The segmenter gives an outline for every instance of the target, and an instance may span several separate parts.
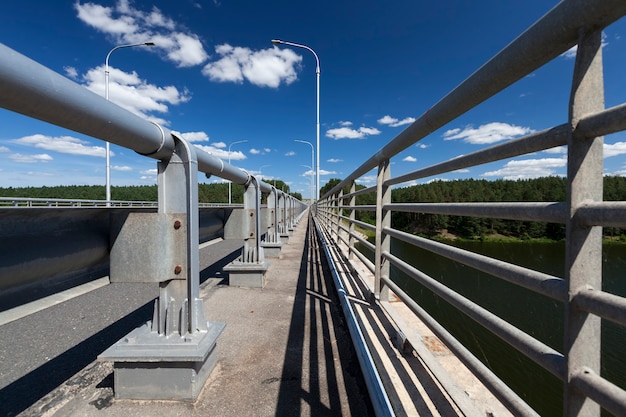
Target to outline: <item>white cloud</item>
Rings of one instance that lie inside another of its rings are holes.
[[[12,140],[11,142],[22,145],[31,146],[36,148],[68,154],[101,157],[106,157],[106,149],[101,146],[87,146],[88,142],[83,140],[68,136],[56,137],[51,137],[40,134],[34,134],[36,135],[27,136],[17,139]]]
[[[249,152],[254,155],[257,155],[261,153],[261,151],[257,149],[253,148],[249,150]]]
[[[412,156],[408,156],[406,157],[401,161],[410,162],[415,162],[418,160],[414,157]]]
[[[243,160],[247,159],[246,155],[240,151],[231,151],[230,153],[222,148],[214,145],[194,145],[199,149],[203,150],[203,151],[208,153],[227,162],[230,158],[231,163],[234,160]]]
[[[332,163],[336,163],[343,162],[343,160],[342,159],[330,158],[332,159],[328,159],[327,162]]]
[[[140,78],[136,72],[127,73],[109,66],[109,99],[113,102],[139,116],[167,126],[169,122],[150,114],[154,112],[165,113],[169,111],[168,105],[177,105],[188,101],[192,98],[187,90],[179,91],[175,86],[167,86],[161,87],[151,84]],[[95,93],[103,95],[105,90],[104,79],[104,65],[90,70],[82,76],[83,85]]]
[[[2,146],[0,146],[0,152],[8,152],[10,151],[8,147]]]
[[[427,145],[422,143],[419,143],[415,146],[421,149],[425,149],[429,147],[431,145]]]
[[[619,155],[626,154],[626,142],[617,142],[614,144],[604,144],[604,157],[606,158]]]
[[[15,154],[9,155],[9,158],[18,163],[30,163],[47,162],[53,160],[51,156],[47,154],[25,155],[17,153]]]
[[[226,143],[222,142],[217,142],[213,143],[213,146],[220,149],[225,148],[227,147]]]
[[[563,157],[561,158],[547,158],[539,159],[517,160],[513,160],[505,164],[504,168],[494,171],[486,172],[481,176],[488,177],[501,177],[508,180],[516,180],[521,179],[542,177],[555,175],[556,171],[555,169],[565,167],[567,163],[567,157]]]
[[[293,151],[289,151],[285,153],[285,156],[293,156],[297,154]]]
[[[111,166],[111,170],[112,169],[116,171],[118,171],[125,172],[132,171],[132,168],[128,166],[119,166],[113,165],[115,166]]]
[[[358,183],[367,185],[370,184],[375,184],[377,179],[378,178],[374,175],[366,175],[357,179],[357,181]]]
[[[342,139],[362,139],[370,135],[377,135],[381,133],[378,129],[374,128],[366,127],[361,127],[358,129],[349,128],[346,124],[344,127],[329,129],[326,133],[326,137],[337,140]]]
[[[174,20],[166,16],[157,8],[153,6],[151,11],[144,11],[134,8],[129,0],[118,0],[114,6],[108,7],[93,3],[82,3],[76,2],[74,6],[77,12],[77,17],[86,24],[109,36],[114,44],[133,44],[151,41],[156,44],[151,49],[163,51],[165,57],[180,67],[187,67],[201,64],[208,59],[208,55],[204,49],[198,35],[181,30]]]
[[[320,176],[321,175],[334,175],[338,173],[335,171],[329,171],[321,169],[319,171]]]
[[[303,58],[290,49],[283,49],[275,47],[256,51],[243,47],[234,47],[228,44],[217,45],[215,50],[220,59],[209,63],[203,68],[202,73],[212,81],[240,83],[246,80],[255,86],[277,88],[281,83],[290,84],[297,79],[296,67],[300,64]]]
[[[522,127],[500,122],[492,122],[475,128],[468,126],[462,130],[458,128],[449,130],[443,134],[444,140],[462,139],[464,142],[474,144],[490,144],[509,139],[534,132],[535,131],[527,127]]]
[[[73,79],[77,79],[78,75],[76,68],[69,66],[65,66],[64,69],[65,72],[68,77]]]
[[[182,133],[174,131],[173,132],[174,134],[178,134],[179,135],[184,139],[190,142],[204,142],[209,141],[209,137],[206,133],[202,131],[196,132],[188,132]]]
[[[378,124],[388,125],[392,127],[397,127],[413,123],[416,119],[412,117],[407,117],[401,120],[394,118],[389,115],[385,115],[385,116],[377,120]]]
[[[157,179],[158,170],[156,169],[150,169],[142,171],[139,173],[141,174],[140,179],[144,181],[155,182]]]

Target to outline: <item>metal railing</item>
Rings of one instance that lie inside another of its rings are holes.
[[[626,2],[619,0],[564,0],[423,115],[322,197],[318,203],[318,216],[325,228],[348,247],[348,257],[359,257],[374,275],[374,294],[384,308],[391,290],[444,341],[447,345],[515,415],[537,415],[536,411],[489,369],[390,278],[390,266],[396,268],[496,335],[563,382],[563,408],[565,416],[599,416],[602,408],[617,415],[626,415],[626,391],[600,376],[601,320],[607,320],[626,327],[626,298],[602,291],[602,227],[626,228],[626,201],[605,202],[602,195],[603,135],[626,130],[626,103],[609,109],[604,108],[604,86],[602,70],[602,29],[626,15]],[[476,106],[565,52],[574,45],[578,46],[569,104],[569,118],[564,124],[465,155],[454,158],[396,177],[391,176],[391,158]],[[552,148],[568,146],[567,202],[451,203],[391,203],[391,190],[393,185]],[[414,235],[392,228],[391,212],[435,214],[557,223],[566,225],[566,256],[564,277],[553,276]],[[391,251],[392,238],[463,264],[555,300],[563,304],[564,344],[562,352],[555,350],[438,281]],[[360,177],[377,168],[377,186],[356,190],[355,183]],[[355,212],[376,211],[376,226],[355,220]],[[376,193],[376,205],[355,205],[356,195]],[[375,232],[375,245],[355,233],[355,225]],[[358,244],[374,253],[373,263],[356,248]]]
[[[69,208],[74,207],[78,208],[97,207],[158,207],[158,201],[137,201],[115,200],[100,200],[78,199],[37,198],[15,197],[0,197],[0,207],[5,208],[12,207],[21,208],[44,207],[58,207]],[[198,208],[229,207],[242,207],[242,204],[212,203],[198,203]]]
[[[158,160],[158,198],[157,213],[111,213],[110,248],[110,279],[115,282],[153,282],[159,284],[160,296],[155,302],[153,320],[133,334],[114,345],[101,356],[102,360],[130,363],[133,372],[121,371],[116,375],[116,396],[121,398],[156,399],[188,399],[197,397],[215,362],[214,345],[225,324],[209,323],[205,318],[203,301],[199,295],[199,227],[198,172],[216,176],[245,186],[243,214],[233,221],[234,237],[243,239],[243,250],[234,268],[244,275],[251,270],[265,272],[268,264],[264,258],[264,242],[274,247],[280,244],[280,236],[288,231],[307,206],[289,195],[214,156],[199,149],[166,128],[137,116],[0,43],[0,107],[133,150],[137,153]],[[269,193],[268,203],[267,230],[261,230],[261,192]],[[154,361],[165,367],[170,366],[175,375],[159,373]],[[149,362],[150,366],[136,365]]]

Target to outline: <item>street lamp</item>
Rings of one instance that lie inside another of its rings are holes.
[[[313,203],[313,199],[314,187],[313,181],[314,183],[314,170],[312,166],[304,165],[301,166],[308,168],[310,170],[311,174],[310,194],[310,204],[312,207]]]
[[[314,195],[313,196],[314,191],[313,186],[314,188],[313,182],[313,178],[315,174],[314,163],[314,150],[313,145],[311,142],[300,140],[294,140],[294,142],[304,143],[309,145],[310,147],[311,145],[311,169],[312,173],[311,180],[312,184],[311,197],[310,195],[311,201],[311,205],[313,205]]]
[[[275,39],[270,42],[275,45],[281,44],[306,49],[314,54],[316,61],[316,85],[317,89],[316,102],[316,153],[317,156],[316,161],[316,200],[319,200],[320,184],[320,133],[319,108],[320,100],[319,96],[320,92],[320,64],[318,56],[313,49],[305,45]]]
[[[240,141],[236,141],[231,143],[228,148],[228,162],[230,166],[231,160],[231,146],[235,144],[240,143],[248,142],[248,140],[242,140]],[[230,206],[232,203],[232,181],[229,181],[228,186],[228,197],[229,195],[228,202]]]
[[[144,42],[146,43],[129,44],[123,45],[119,45],[111,49],[106,56],[105,63],[105,98],[108,102],[109,98],[109,60],[110,56],[114,51],[118,49],[139,46],[152,46],[156,45],[152,42]],[[110,206],[111,195],[110,172],[110,144],[107,140],[106,145],[106,201],[107,206]]]

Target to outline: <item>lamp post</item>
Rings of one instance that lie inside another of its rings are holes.
[[[231,146],[235,144],[240,143],[248,142],[248,140],[242,140],[240,141],[236,141],[231,143],[228,148],[228,162],[230,166],[231,160]],[[229,181],[228,186],[228,202],[230,206],[232,203],[232,181]]]
[[[311,167],[312,175],[311,179],[312,185],[311,194],[310,199],[311,197],[311,205],[313,205],[314,196],[313,193],[314,193],[313,176],[315,175],[314,162],[314,150],[313,145],[311,142],[300,140],[294,140],[294,142],[304,143],[309,145],[310,147],[311,145]]]
[[[316,189],[315,196],[316,200],[319,200],[320,184],[320,132],[319,109],[320,100],[319,96],[320,92],[320,66],[319,57],[313,49],[305,45],[275,39],[270,42],[275,45],[281,44],[306,49],[314,54],[316,61],[316,85],[317,89],[316,100],[316,161],[315,169],[316,179]]]
[[[109,59],[111,54],[118,49],[139,46],[152,46],[156,45],[152,42],[146,42],[143,43],[119,45],[111,49],[106,56],[105,63],[105,98],[108,102],[109,98]],[[106,145],[106,205],[110,206],[111,195],[110,172],[110,144],[107,140]]]
[[[314,187],[313,181],[314,183],[314,171],[312,166],[304,165],[301,166],[308,168],[310,170],[311,174],[310,194],[310,204],[312,207],[313,203],[313,199]]]

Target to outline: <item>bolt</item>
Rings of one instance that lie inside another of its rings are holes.
[[[254,213],[250,212],[250,217],[253,217],[254,215]]]
[[[175,270],[174,268],[174,272],[177,276],[178,275],[182,272],[182,266],[180,265],[176,265]]]
[[[174,223],[174,229],[178,230],[179,228],[180,230],[181,225],[182,225],[180,221],[181,220],[176,220]]]

